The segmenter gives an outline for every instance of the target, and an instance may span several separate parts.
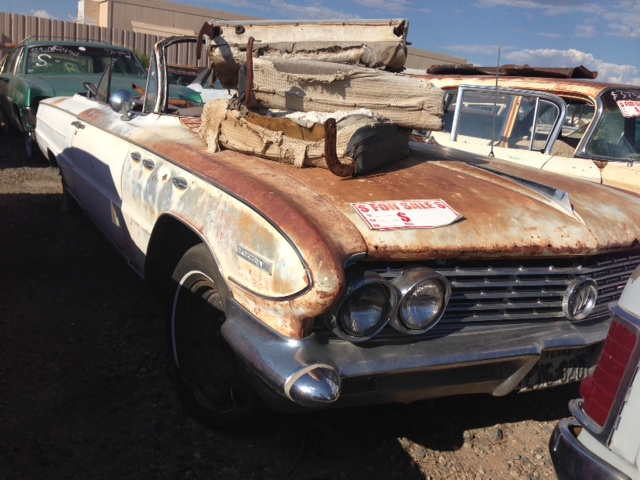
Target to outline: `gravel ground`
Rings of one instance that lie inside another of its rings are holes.
[[[548,452],[548,440],[556,421],[568,415],[567,402],[578,395],[576,385],[508,397],[470,396],[433,400],[407,405],[390,405],[285,416],[273,414],[246,430],[230,432],[212,430],[195,422],[182,410],[168,378],[164,325],[167,311],[165,301],[149,291],[86,218],[63,213],[61,190],[57,171],[41,162],[24,162],[19,137],[0,137],[0,397],[0,479],[328,479],[525,479],[556,478]]]

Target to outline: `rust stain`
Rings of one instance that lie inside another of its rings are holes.
[[[609,162],[607,161],[593,160],[593,162],[600,171],[603,171],[606,166],[607,166]]]
[[[530,77],[499,77],[499,86],[504,87],[532,90],[546,91],[576,98],[587,98],[594,99],[605,90],[618,85],[628,87],[624,85],[580,79],[562,79]],[[433,74],[417,75],[416,76],[430,81],[440,88],[456,88],[462,84],[495,86],[495,77],[490,75],[481,76],[465,75]]]

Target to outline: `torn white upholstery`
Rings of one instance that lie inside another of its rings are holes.
[[[441,130],[443,126],[444,104],[444,92],[426,80],[365,67],[307,60],[262,57],[253,59],[253,73],[252,98],[258,105],[272,109],[330,112],[363,108],[372,110],[389,121],[402,127],[423,130]],[[245,87],[240,80],[239,91],[243,91]]]
[[[201,119],[200,136],[209,151],[216,152],[222,148],[226,148],[299,167],[316,166],[327,168],[324,156],[325,145],[324,128],[321,123],[313,123],[309,128],[299,123],[309,125],[308,121],[293,121],[281,115],[261,115],[247,110],[234,108],[225,100],[218,100],[207,103],[204,107]],[[354,133],[365,126],[376,124],[375,114],[360,111],[352,113],[340,112],[333,118],[337,118],[337,137],[336,153],[339,160],[347,164],[354,162],[346,154],[349,142]]]

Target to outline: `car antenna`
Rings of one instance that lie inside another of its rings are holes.
[[[494,158],[495,156],[493,148],[495,141],[496,117],[497,98],[498,90],[497,92],[498,86],[498,82],[500,66],[500,55],[501,45],[498,48],[498,58],[496,70],[496,74],[494,95],[493,116],[492,138],[491,142],[491,146],[489,154],[489,157]]]

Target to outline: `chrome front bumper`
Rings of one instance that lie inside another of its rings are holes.
[[[588,479],[611,480],[632,480],[627,475],[605,461],[590,450],[578,440],[576,431],[580,428],[580,424],[573,418],[568,418],[560,421],[553,431],[549,446],[551,457],[559,480],[575,480]]]
[[[227,319],[221,328],[224,337],[251,373],[260,380],[256,385],[271,406],[282,411],[298,407],[322,408],[331,404],[358,405],[391,402],[406,403],[423,399],[470,393],[487,393],[500,396],[519,389],[521,382],[538,361],[543,350],[575,348],[602,343],[609,328],[609,321],[577,327],[566,321],[521,325],[467,326],[449,334],[427,338],[409,338],[398,340],[365,342],[356,344],[336,338],[321,337],[315,334],[299,340],[283,337],[248,312],[232,298],[227,303]],[[600,351],[596,348],[587,365],[593,369]]]

